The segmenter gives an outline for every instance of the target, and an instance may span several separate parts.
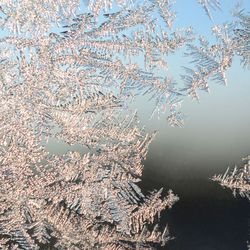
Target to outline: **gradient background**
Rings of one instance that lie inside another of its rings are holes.
[[[157,137],[150,146],[142,180],[141,187],[146,191],[162,187],[166,190],[171,189],[181,198],[172,209],[163,214],[162,223],[168,223],[171,234],[176,238],[163,249],[176,250],[247,250],[246,240],[250,240],[250,204],[246,199],[234,198],[230,190],[224,189],[209,179],[215,174],[223,173],[229,165],[233,168],[235,164],[240,165],[242,157],[250,154],[250,71],[241,67],[239,58],[235,58],[232,68],[227,72],[228,86],[221,86],[215,83],[211,83],[211,94],[202,93],[200,103],[185,99],[182,110],[187,116],[184,128],[173,128],[169,126],[162,116],[159,121],[156,116],[148,122],[148,113],[152,112],[151,106],[143,97],[139,102],[138,108],[143,124],[147,124],[148,131],[159,130]],[[178,27],[191,25],[198,32],[213,41],[210,29],[214,24],[232,20],[229,12],[237,1],[221,0],[223,11],[212,12],[214,21],[210,21],[204,14],[203,10],[193,1],[176,1],[177,16],[176,22]],[[182,65],[190,66],[187,58],[183,58],[181,51],[169,58],[169,71],[179,84]],[[242,1],[242,7],[250,11],[250,1]]]
[[[241,158],[250,153],[250,114],[249,110],[250,104],[250,73],[240,68],[237,62],[228,74],[229,82],[228,87],[220,86],[213,86],[212,94],[202,96],[200,104],[186,100],[183,104],[183,109],[189,115],[184,128],[171,128],[162,120],[155,120],[150,122],[149,127],[158,129],[158,135],[150,146],[141,185],[145,191],[162,187],[166,190],[171,189],[181,198],[172,209],[163,215],[163,222],[168,223],[172,235],[176,237],[165,249],[174,250],[247,250],[246,242],[249,238],[250,220],[250,204],[246,199],[234,198],[231,191],[224,189],[208,179],[217,173],[223,173],[229,165],[233,168],[235,164],[241,165]]]

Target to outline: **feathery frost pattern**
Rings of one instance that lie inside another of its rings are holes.
[[[234,29],[229,26],[215,27],[214,32],[218,40],[218,44],[210,46],[204,38],[200,38],[201,46],[195,45],[193,32],[190,28],[179,30],[173,28],[176,14],[173,8],[174,1],[166,0],[157,0],[135,1],[123,0],[111,1],[89,0],[87,9],[83,11],[79,0],[22,0],[2,0],[0,4],[0,106],[0,249],[80,249],[104,249],[108,250],[145,249],[160,249],[170,238],[167,227],[163,228],[157,224],[162,211],[172,206],[179,199],[170,191],[164,196],[162,189],[153,191],[148,195],[143,194],[137,183],[141,180],[143,167],[142,162],[146,157],[149,145],[156,133],[147,134],[141,127],[136,114],[130,107],[137,95],[145,95],[156,102],[152,115],[166,111],[168,123],[172,126],[183,127],[183,115],[180,110],[181,102],[186,94],[196,98],[198,89],[208,90],[208,79],[213,79],[221,83],[226,83],[225,72],[231,65],[234,54],[241,56],[244,66],[249,67],[249,16],[243,11],[237,14],[239,20]],[[187,56],[193,56],[196,69],[185,68],[187,74],[183,77],[186,87],[179,87],[170,75],[164,76],[156,72],[165,72],[168,66],[166,58],[180,49],[188,48]],[[69,152],[62,155],[53,154],[46,151],[46,142],[53,137],[71,145],[80,144],[86,148],[85,153]],[[219,6],[217,1],[200,1],[208,14],[210,7]]]
[[[191,98],[199,100],[199,96],[198,91],[201,90],[209,92],[209,83],[212,81],[227,85],[226,72],[231,66],[234,56],[240,56],[243,67],[248,68],[250,67],[250,57],[249,53],[250,49],[250,14],[242,10],[235,12],[235,16],[237,19],[235,22],[222,25],[215,25],[212,29],[213,34],[215,37],[217,42],[211,45],[208,40],[203,37],[199,37],[199,46],[192,43],[187,45],[187,49],[186,56],[194,58],[191,62],[194,66],[194,68],[184,67],[186,74],[181,76],[187,86],[183,89]]]
[[[171,80],[157,76],[152,73],[153,69],[165,66],[162,55],[172,53],[188,41],[187,35],[189,31],[181,33],[174,33],[170,36],[166,33],[153,35],[153,30],[156,25],[151,17],[152,12],[156,11],[156,6],[149,2],[130,10],[125,8],[116,13],[106,15],[104,21],[99,24],[95,14],[77,12],[79,1],[3,1],[1,5],[0,27],[8,34],[0,40],[1,100],[0,117],[1,121],[0,146],[0,247],[6,249],[44,249],[49,248],[64,249],[154,249],[166,243],[170,238],[167,227],[164,229],[157,225],[161,211],[171,207],[178,199],[171,191],[165,197],[159,189],[145,196],[137,184],[140,180],[143,168],[142,161],[146,157],[148,146],[155,134],[146,134],[140,127],[136,113],[131,112],[129,105],[135,96],[143,91],[156,101],[156,106],[168,105],[171,117],[175,115],[175,110],[180,94]],[[86,147],[86,153],[69,152],[63,155],[51,154],[45,150],[45,142],[53,137],[72,145],[78,143]],[[135,63],[130,62],[135,56],[145,56],[146,69]],[[99,9],[100,0],[90,6]],[[50,31],[58,24],[61,26],[54,32]]]
[[[243,197],[247,197],[250,201],[250,156],[248,156],[242,159],[245,163],[242,167],[239,167],[235,166],[234,170],[231,172],[229,172],[229,167],[227,170],[223,175],[216,175],[212,178],[214,181],[218,181],[222,186],[229,188],[233,190],[233,194],[235,195],[238,193]]]
[[[250,202],[250,157],[249,155],[241,160],[245,163],[241,167],[235,166],[233,170],[233,171],[230,172],[229,167],[223,175],[217,175],[213,176],[212,180],[218,182],[223,187],[230,188],[233,192],[233,194],[236,198],[236,195],[240,195],[242,197],[247,198]],[[250,249],[250,244],[248,240],[247,244],[247,248]]]
[[[211,10],[211,9],[214,10],[219,10],[221,9],[220,5],[220,1],[218,0],[197,0],[197,1],[202,7],[205,11],[207,15],[210,19],[212,19]]]

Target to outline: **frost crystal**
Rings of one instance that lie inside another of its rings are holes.
[[[153,3],[143,4],[132,10],[125,8],[115,14],[107,14],[101,25],[94,14],[88,13],[77,14],[78,1],[3,1],[1,5],[0,26],[7,34],[0,40],[1,102],[0,118],[1,122],[0,137],[0,247],[14,249],[44,249],[48,248],[65,249],[155,249],[169,240],[168,230],[157,225],[161,211],[172,206],[178,199],[170,190],[168,195],[162,195],[162,190],[155,191],[145,196],[137,184],[142,175],[142,161],[146,156],[149,145],[155,134],[148,134],[141,129],[135,112],[131,112],[129,104],[137,93],[146,93],[157,102],[155,106],[164,105],[169,106],[173,114],[180,93],[169,79],[154,75],[152,70],[165,65],[161,55],[172,53],[188,41],[187,33],[169,35],[162,33],[153,35],[152,31],[156,24],[150,14],[157,9]],[[86,153],[68,152],[63,155],[51,154],[45,150],[46,141],[53,137],[72,145],[77,143],[86,147]],[[144,66],[131,62],[137,56],[143,55],[147,71]],[[100,2],[96,1],[94,5],[98,10]]]
[[[194,68],[184,67],[186,74],[182,75],[182,78],[186,84],[186,86],[183,90],[194,99],[199,99],[198,90],[204,90],[209,92],[209,82],[214,81],[226,85],[227,83],[226,72],[232,65],[233,58],[240,55],[243,67],[250,68],[250,57],[249,53],[250,49],[250,18],[249,14],[242,10],[235,13],[237,20],[232,23],[221,25],[215,25],[212,29],[213,34],[218,42],[210,44],[208,40],[203,37],[198,38],[200,45],[191,44],[187,45],[187,49],[186,56],[193,58],[192,62],[195,66]]]
[[[218,0],[197,0],[197,1],[203,8],[210,19],[212,19],[211,10],[211,9],[215,10],[218,9],[216,10],[220,9],[218,10],[222,9],[220,7],[220,1]]]
[[[246,197],[250,200],[250,156],[245,157],[241,160],[245,161],[245,165],[239,168],[235,166],[234,170],[230,173],[228,168],[224,175],[216,175],[212,178],[214,181],[218,181],[222,186],[232,189],[235,196],[238,192],[241,196]]]
[[[196,89],[208,89],[207,79],[211,77],[220,82],[225,82],[225,70],[231,66],[232,56],[237,52],[243,59],[244,66],[249,64],[249,18],[243,12],[239,12],[239,25],[232,36],[228,27],[215,27],[214,31],[218,39],[218,44],[209,46],[205,39],[201,39],[201,47],[192,44],[193,36],[191,29],[175,30],[173,24],[175,17],[171,0],[117,1],[113,11],[113,1],[92,0],[88,2],[88,9],[81,10],[79,0],[21,0],[2,0],[0,4],[0,26],[1,30],[0,49],[0,185],[0,249],[104,249],[108,250],[137,249],[158,249],[170,239],[167,228],[161,228],[157,223],[162,211],[172,206],[178,199],[170,190],[167,195],[162,195],[162,189],[145,196],[137,184],[142,176],[143,163],[154,134],[148,134],[141,128],[136,113],[132,109],[131,104],[137,95],[145,95],[156,102],[153,114],[162,110],[167,112],[167,119],[171,126],[183,126],[183,115],[179,110],[183,97],[187,93],[196,98]],[[197,66],[195,70],[187,69],[188,75],[183,77],[187,85],[187,89],[179,89],[171,76],[161,74],[168,66],[166,57],[187,46]],[[87,151],[82,154],[70,151],[62,155],[53,154],[46,151],[46,143],[51,137],[72,145],[78,144],[85,147]],[[206,9],[208,1],[203,2]]]

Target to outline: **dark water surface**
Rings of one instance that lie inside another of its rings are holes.
[[[175,237],[164,249],[173,250],[247,250],[247,241],[249,236],[250,222],[250,204],[246,199],[238,198],[234,198],[232,194],[229,190],[221,188],[218,184],[211,181],[206,177],[202,177],[200,173],[196,179],[193,171],[193,178],[189,176],[185,175],[185,171],[179,173],[178,179],[166,177],[163,173],[156,170],[161,168],[157,162],[152,162],[150,159],[145,162],[145,166],[143,180],[140,185],[145,192],[157,188],[164,187],[165,190],[171,189],[181,198],[171,209],[162,214],[161,221],[164,224],[168,224],[171,235]],[[171,169],[167,169],[170,171],[169,175],[171,176]]]

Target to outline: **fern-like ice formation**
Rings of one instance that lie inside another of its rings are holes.
[[[242,159],[245,163],[242,167],[239,167],[235,166],[234,170],[231,172],[229,172],[229,167],[227,170],[223,175],[216,175],[212,178],[214,181],[218,181],[222,186],[229,188],[232,190],[234,195],[239,194],[243,197],[247,197],[250,201],[250,156],[248,156]]]
[[[79,0],[22,0],[2,0],[0,4],[0,106],[0,248],[7,249],[104,249],[110,250],[135,249],[157,249],[170,239],[167,228],[162,228],[157,224],[161,211],[172,206],[178,199],[170,190],[167,196],[162,196],[162,189],[145,196],[137,184],[142,176],[142,162],[146,156],[149,145],[155,134],[147,134],[140,126],[136,113],[129,106],[137,95],[144,94],[156,101],[153,113],[168,110],[167,119],[172,126],[183,126],[183,116],[179,110],[180,103],[186,92],[193,96],[196,88],[208,89],[206,79],[211,76],[220,81],[224,81],[224,72],[230,66],[233,52],[236,48],[245,65],[249,64],[248,48],[249,44],[248,18],[244,13],[240,14],[241,23],[235,39],[226,37],[226,30],[215,29],[220,43],[211,47],[202,39],[202,49],[190,44],[194,41],[191,29],[173,30],[173,23],[175,16],[172,0],[116,1],[115,11],[111,13],[113,1],[90,0],[88,10],[83,11]],[[190,75],[183,78],[189,86],[182,91],[171,78],[156,73],[167,68],[166,56],[171,55],[187,44],[198,65],[198,71],[187,70]],[[80,144],[86,148],[86,152],[82,155],[76,152],[69,152],[60,156],[45,151],[45,142],[53,137],[71,145]]]
[[[130,112],[129,104],[137,93],[147,92],[157,101],[156,106],[169,105],[171,118],[175,124],[175,108],[180,94],[171,80],[152,74],[153,68],[165,66],[162,55],[172,53],[190,40],[185,33],[174,33],[171,37],[166,33],[152,34],[157,22],[150,16],[159,7],[149,2],[132,9],[125,8],[116,13],[106,15],[101,25],[95,14],[77,12],[79,3],[75,1],[2,1],[1,5],[0,24],[5,33],[4,37],[0,40],[1,102],[0,118],[1,122],[0,137],[0,246],[4,249],[115,249],[154,249],[168,241],[169,237],[167,228],[160,228],[157,224],[161,211],[172,206],[178,198],[170,191],[167,196],[162,197],[162,189],[145,196],[137,184],[142,174],[142,160],[145,159],[149,144],[154,136],[146,133],[141,129],[135,112]],[[44,142],[48,141],[52,136],[71,145],[78,143],[86,147],[86,153],[82,155],[76,152],[69,152],[61,156],[51,154],[45,150]],[[139,55],[144,55],[147,71],[139,64],[129,62]],[[98,8],[100,1],[94,5]]]
[[[210,19],[212,19],[211,10],[211,9],[214,10],[219,10],[221,9],[220,5],[220,1],[218,0],[197,0],[197,1],[203,8]]]
[[[208,40],[203,37],[199,37],[199,45],[189,44],[187,48],[186,56],[194,58],[191,63],[193,63],[195,68],[184,67],[186,74],[182,75],[182,78],[187,85],[184,89],[191,98],[199,100],[199,96],[198,91],[201,90],[209,92],[209,83],[212,81],[225,85],[227,84],[226,71],[231,67],[234,56],[240,56],[242,64],[245,68],[250,68],[250,17],[249,13],[243,10],[239,10],[235,12],[236,21],[232,23],[227,23],[223,25],[216,25],[211,29],[217,42],[212,44]]]
[[[168,239],[168,231],[160,232],[157,226],[157,217],[163,209],[170,207],[177,199],[170,191],[167,197],[161,199],[161,190],[153,192],[145,197],[136,183],[140,180],[142,168],[141,161],[146,155],[148,145],[153,136],[145,135],[133,126],[137,119],[129,117],[120,123],[115,122],[115,117],[106,117],[100,127],[100,119],[93,128],[97,130],[95,134],[83,135],[85,139],[91,141],[86,145],[94,147],[98,141],[98,147],[95,153],[82,156],[76,152],[70,152],[62,156],[51,155],[43,150],[37,143],[36,137],[25,128],[17,133],[13,131],[4,136],[1,161],[1,198],[0,223],[1,245],[13,249],[43,249],[50,246],[59,249],[149,249],[158,244],[164,244]],[[70,137],[75,137],[80,132],[73,129]],[[16,121],[22,122],[23,118]]]
[[[241,167],[235,166],[232,172],[231,170],[231,173],[229,167],[223,175],[217,175],[213,176],[212,180],[218,182],[223,187],[224,187],[228,188],[232,190],[235,197],[239,195],[242,197],[247,198],[250,202],[250,157],[249,155],[241,160],[245,163]],[[250,247],[249,240],[247,243],[247,248],[249,249]]]

